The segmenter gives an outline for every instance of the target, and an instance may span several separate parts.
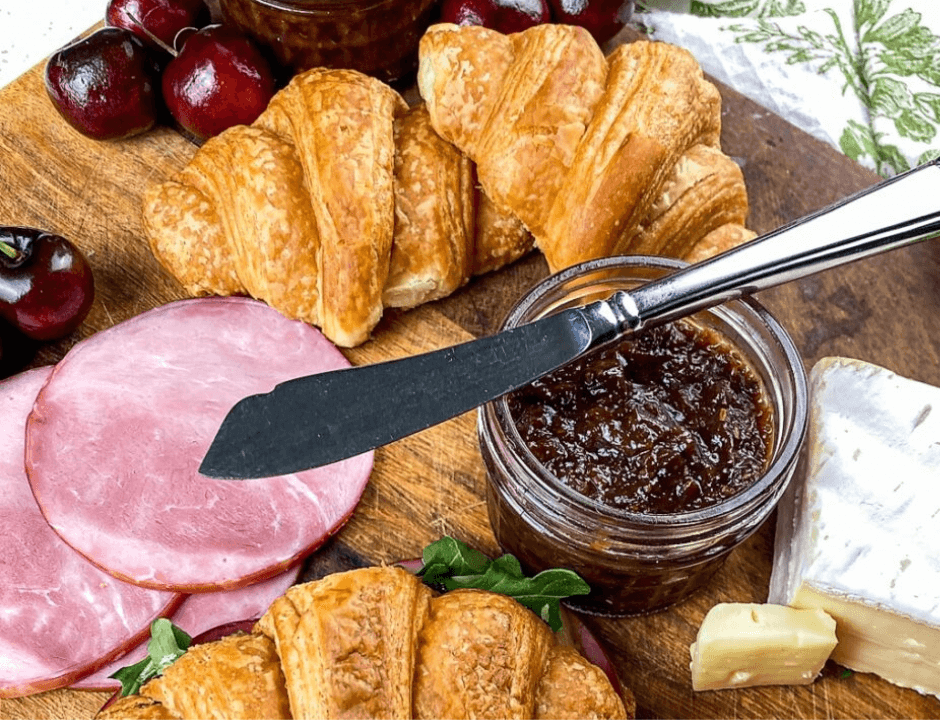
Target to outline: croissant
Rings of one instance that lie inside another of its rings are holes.
[[[236,126],[207,141],[175,178],[148,188],[143,201],[143,226],[155,258],[193,295],[245,293],[268,303],[288,316],[318,325],[337,345],[354,346],[366,340],[387,306],[406,308],[445,296],[467,282],[470,277],[510,262],[533,249],[532,237],[515,217],[498,211],[478,189],[473,164],[434,132],[423,104],[410,109],[395,89],[356,71],[317,68],[295,76],[251,126]]]
[[[533,234],[552,271],[608,254],[647,252],[683,257],[690,247],[720,224],[743,226],[747,213],[747,199],[741,170],[720,151],[720,95],[688,51],[665,43],[641,41],[619,46],[606,59],[591,36],[580,27],[552,24],[540,25],[509,36],[484,28],[442,24],[431,27],[420,40],[418,85],[436,131],[476,161],[482,188],[500,209],[516,215]],[[724,244],[748,234],[724,233],[712,250],[725,249]]]
[[[753,237],[754,233],[744,227],[747,218],[748,200],[742,172],[739,166],[716,147],[701,143],[693,146],[680,157],[667,177],[659,194],[629,240],[628,252],[635,254],[660,255],[681,258],[691,262],[709,257]]]
[[[339,573],[294,587],[271,605],[252,631],[193,647],[157,678],[145,684],[138,695],[122,698],[98,713],[99,720],[123,718],[338,718],[627,718],[635,710],[629,690],[626,704],[600,669],[557,640],[544,621],[509,597],[479,590],[458,590],[438,596],[410,572],[394,567],[374,567]]]
[[[475,275],[496,270],[539,246],[552,272],[584,260],[616,253],[664,254],[694,261],[754,237],[746,228],[747,194],[741,169],[719,149],[720,98],[688,51],[663,43],[638,42],[621,46],[606,58],[589,33],[579,27],[548,24],[508,36],[477,26],[442,25],[432,26],[421,40],[418,85],[425,102],[409,108],[396,90],[356,71],[318,68],[297,75],[250,127],[236,126],[209,140],[174,178],[147,189],[143,204],[143,226],[155,258],[192,294],[250,294],[287,315],[317,325],[339,346],[355,346],[366,340],[387,307],[408,308],[449,295]]]

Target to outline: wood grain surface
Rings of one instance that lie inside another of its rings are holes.
[[[56,362],[77,340],[156,306],[185,296],[181,288],[153,259],[140,230],[139,207],[143,189],[184,166],[196,148],[166,127],[127,141],[103,143],[83,138],[56,115],[43,90],[41,68],[36,68],[0,92],[0,223],[38,226],[71,238],[87,254],[95,273],[97,298],[87,321],[72,337],[39,347],[6,344],[3,362],[36,365]],[[692,693],[689,674],[689,647],[707,610],[719,601],[765,601],[772,557],[773,517],[730,558],[709,586],[688,601],[659,614],[618,620],[586,620],[608,647],[623,681],[636,695],[639,716],[687,718],[875,718],[940,716],[940,701],[866,675],[847,673],[831,664],[813,685]],[[809,368],[820,356],[846,355],[883,365],[903,375],[940,385],[940,249],[930,241],[763,293],[760,298],[790,330]],[[449,533],[489,553],[499,552],[489,528],[483,494],[485,475],[476,442],[474,416],[469,414],[377,451],[375,473],[356,513],[337,536],[309,560],[304,576],[309,578],[340,569],[416,556],[425,544]],[[876,182],[872,174],[729,89],[723,87],[723,148],[742,165],[751,197],[750,227],[765,232]],[[388,312],[369,343],[346,353],[356,365],[412,354],[494,331],[510,304],[547,272],[543,259],[535,253],[516,265],[475,281],[450,298],[406,313]],[[91,718],[107,694],[58,690],[25,698],[0,701],[0,718]]]

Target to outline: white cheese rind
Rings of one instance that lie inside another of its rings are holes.
[[[839,642],[831,658],[856,671],[873,672],[898,685],[940,696],[940,423],[940,388],[903,378],[883,368],[859,361],[841,358],[827,358],[817,363],[810,375],[811,410],[805,482],[795,481],[779,505],[773,568],[768,599],[772,603],[822,608],[836,619]]]
[[[724,603],[715,606],[708,612],[690,649],[692,684],[695,691],[767,685],[809,684],[816,678],[836,644],[835,621],[819,609],[799,610],[781,605],[742,603]]]

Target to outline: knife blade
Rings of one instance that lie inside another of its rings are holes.
[[[278,384],[270,393],[250,396],[239,401],[226,416],[201,465],[200,472],[211,477],[235,479],[282,475],[324,465],[379,447],[463,413],[515,389],[571,361],[630,321],[620,308],[630,306],[626,298],[611,298],[613,303],[601,301],[585,307],[572,308],[506,332],[407,358],[298,378]],[[341,422],[324,408],[343,408]]]
[[[275,476],[321,466],[379,447],[472,409],[528,383],[605,342],[653,324],[669,321],[747,294],[886,251],[940,235],[940,159],[880,183],[727,252],[641,286],[580,308],[573,308],[499,334],[419,356],[288,380],[267,394],[251,396],[238,402],[223,422],[199,469],[209,477],[240,479]]]

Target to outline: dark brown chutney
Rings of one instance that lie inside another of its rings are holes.
[[[535,458],[563,483],[591,499],[617,509],[644,514],[663,514],[697,510],[719,503],[751,485],[766,469],[772,450],[772,416],[759,379],[728,342],[716,331],[681,320],[646,330],[590,354],[509,395],[508,404],[513,421]]]

